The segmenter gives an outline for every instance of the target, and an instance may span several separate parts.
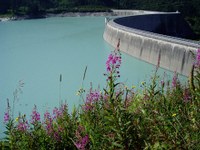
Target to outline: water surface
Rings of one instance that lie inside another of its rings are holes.
[[[86,77],[83,84],[85,89],[89,89],[91,81],[94,88],[100,87],[101,88],[105,87],[106,79],[103,75],[105,72],[105,63],[109,53],[112,48],[103,40],[104,22],[104,17],[66,17],[64,18],[50,18],[44,19],[4,22],[0,22],[0,89],[0,130],[1,136],[4,129],[3,120],[4,111],[6,110],[6,100],[9,99],[11,104],[13,100],[13,94],[20,80],[25,83],[22,89],[23,93],[17,95],[19,98],[15,105],[15,116],[17,116],[18,112],[30,114],[34,104],[38,107],[39,111],[43,112],[47,110],[51,110],[54,106],[58,106],[60,97],[63,101],[67,101],[70,110],[76,105],[80,104],[80,100],[76,93],[81,86],[85,67],[87,67]],[[139,86],[144,79],[149,79],[155,67],[144,62],[142,62],[127,55],[123,54],[122,58],[121,77],[120,81],[124,82],[129,86],[134,85]],[[60,74],[62,74],[62,83],[59,82]]]

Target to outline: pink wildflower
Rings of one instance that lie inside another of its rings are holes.
[[[44,114],[44,119],[46,120],[50,120],[51,118],[51,116],[49,112],[47,110]]]
[[[191,98],[191,94],[189,90],[190,89],[185,89],[183,95],[183,99],[185,103],[189,102],[190,101],[192,97]]]
[[[85,150],[86,145],[89,143],[89,136],[87,135],[85,136],[84,137],[79,140],[81,141],[76,142],[75,145],[77,148],[77,149],[81,150]]]
[[[85,150],[87,145],[89,142],[89,136],[87,134],[84,136],[82,136],[85,131],[85,130],[84,126],[79,125],[76,131],[75,135],[77,139],[75,143],[74,141],[74,145],[75,145],[77,149],[81,150]]]
[[[119,74],[119,70],[118,72],[117,68],[118,70],[121,64],[121,55],[119,51],[115,51],[111,53],[108,58],[106,62],[106,67],[108,74],[115,74],[113,73]]]
[[[40,122],[40,115],[38,111],[37,113],[37,109],[36,105],[35,105],[32,112],[31,119],[31,123],[34,124],[38,122]]]
[[[60,137],[58,132],[54,132],[54,136],[53,136],[56,141],[60,141]]]
[[[77,139],[81,139],[82,137],[81,136],[81,132],[82,134],[85,130],[84,126],[79,125],[75,133],[75,135]]]
[[[9,99],[7,99],[7,108],[5,113],[4,114],[4,123],[8,123],[8,122],[10,119],[10,112],[9,114],[10,110],[9,112],[10,108]]]
[[[10,120],[10,116],[8,111],[4,113],[4,122],[6,123]]]
[[[67,109],[67,105],[65,104],[63,104],[59,107],[61,108],[59,108],[62,113],[63,115],[64,113]]]
[[[175,70],[174,75],[172,81],[172,87],[175,88],[178,84],[179,83],[178,78],[178,74]]]
[[[59,110],[56,106],[53,110],[53,119],[59,118],[63,117],[63,116],[67,109],[67,105],[66,104],[62,104],[59,108]]]
[[[56,106],[53,110],[53,119],[57,119],[56,118],[62,117],[62,111],[60,111]]]
[[[44,124],[45,122],[45,127],[48,134],[48,135],[52,135],[51,134],[53,131],[53,119],[52,119],[50,114],[47,110],[44,115],[44,120],[45,120]]]
[[[24,116],[22,119],[21,117],[18,123],[17,128],[19,131],[26,131],[28,129],[29,125],[27,120],[25,120]]]
[[[48,135],[51,135],[53,132],[53,126],[52,122],[47,122],[46,125],[46,131]]]
[[[84,108],[84,110],[88,111],[93,109],[93,104],[99,100],[100,100],[101,96],[100,92],[96,90],[94,91],[93,92],[91,88],[90,92],[86,95],[86,100],[85,104],[83,108]]]

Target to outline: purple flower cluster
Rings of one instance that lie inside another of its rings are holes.
[[[86,146],[89,142],[89,138],[88,134],[84,134],[86,135],[82,134],[85,132],[85,128],[83,126],[79,125],[76,131],[75,135],[77,139],[75,143],[74,141],[74,145],[75,145],[77,149],[81,150],[85,150],[86,148]]]
[[[189,90],[190,89],[185,89],[183,93],[183,99],[185,103],[189,102],[192,98],[191,94]]]
[[[53,119],[54,119],[58,118],[62,116],[62,111],[60,111],[56,106],[53,110]]]
[[[198,49],[197,52],[196,57],[195,66],[196,68],[200,68],[200,49]]]
[[[60,137],[59,133],[55,131],[53,136],[56,141],[60,141]]]
[[[178,84],[179,83],[178,78],[178,74],[175,70],[174,75],[172,81],[172,87],[175,88]]]
[[[7,105],[6,112],[4,114],[4,123],[8,123],[11,118],[10,117],[10,108],[9,99],[7,99]]]
[[[47,110],[44,115],[44,122],[45,120],[44,124],[45,122],[45,127],[48,134],[48,135],[52,135],[51,134],[53,131],[53,120],[49,112]]]
[[[62,104],[60,107],[60,108],[55,107],[53,110],[53,119],[60,118],[63,116],[67,108],[67,105],[66,104]]]
[[[75,145],[78,150],[85,150],[86,148],[85,149],[86,146],[89,142],[89,137],[90,136],[86,135],[84,137],[79,140],[81,141],[76,142]]]
[[[101,96],[101,94],[98,90],[92,91],[92,88],[90,91],[86,96],[86,101],[84,106],[83,107],[84,110],[87,111],[92,110],[94,106],[92,105],[99,100],[100,100]]]
[[[51,116],[49,112],[47,110],[44,114],[44,119],[47,120],[51,120]]]
[[[26,131],[29,127],[28,121],[25,119],[25,115],[21,117],[19,117],[19,119],[17,127],[18,130],[24,132],[22,131]]]
[[[10,119],[10,115],[8,111],[4,113],[4,123],[7,123]]]
[[[38,111],[37,113],[37,109],[36,105],[35,105],[32,112],[31,119],[31,123],[34,124],[38,122],[40,122],[40,115]]]
[[[53,110],[53,114],[52,115],[47,111],[45,112],[44,117],[44,124],[47,134],[55,139],[55,140],[60,141],[61,139],[61,137],[59,133],[62,133],[64,129],[60,125],[55,122],[57,122],[57,118],[58,119],[64,118],[63,117],[67,109],[67,105],[66,104],[62,104],[59,108],[55,107]],[[57,128],[53,128],[55,127],[54,125],[55,123]]]
[[[116,50],[112,52],[109,56],[106,62],[106,69],[108,73],[108,77],[109,76],[113,74],[117,74],[118,78],[119,76],[119,68],[121,64],[121,54],[119,50]]]

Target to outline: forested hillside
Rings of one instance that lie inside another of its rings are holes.
[[[83,12],[87,11],[91,12],[98,11],[108,11],[112,8],[121,9],[139,9],[146,10],[169,11],[177,11],[177,10],[182,13],[193,28],[194,29],[196,33],[200,34],[200,0],[167,0],[169,1],[163,0],[0,0],[0,14],[21,15],[27,15],[36,16],[41,15],[47,13],[51,13],[74,12]]]

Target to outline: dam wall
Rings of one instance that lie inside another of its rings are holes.
[[[153,11],[139,10],[125,10],[115,9],[110,10],[112,11],[113,15],[120,16],[133,16],[137,15],[150,14],[157,14],[158,12],[157,11]],[[161,12],[160,12],[158,13],[163,13]]]
[[[127,26],[131,24],[129,18],[124,17],[128,20],[127,21],[118,19],[111,20],[106,23],[103,38],[115,48],[120,38],[120,51],[124,52],[141,60],[145,61],[154,65],[157,65],[159,58],[160,60],[160,67],[174,72],[175,71],[185,76],[189,76],[194,60],[192,53],[196,54],[197,50],[200,46],[200,43],[196,41],[188,40],[171,36],[154,33],[150,31],[146,31],[141,29],[137,29],[133,26]],[[149,14],[145,15],[148,17]],[[126,22],[129,21],[129,23]],[[142,23],[145,24],[145,22]],[[155,27],[150,27],[153,28]]]

